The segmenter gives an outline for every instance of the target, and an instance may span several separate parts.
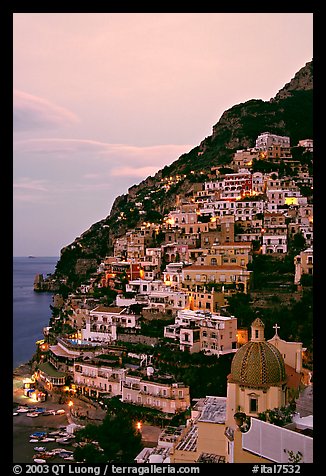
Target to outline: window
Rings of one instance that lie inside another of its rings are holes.
[[[258,405],[257,398],[253,397],[250,397],[249,405],[250,413],[256,413],[258,408]]]

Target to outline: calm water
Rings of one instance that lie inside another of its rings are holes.
[[[52,293],[36,293],[33,289],[34,279],[36,274],[43,274],[43,277],[54,272],[58,257],[37,257],[33,258],[23,257],[13,257],[13,368],[30,360],[36,349],[35,341],[43,338],[43,327],[48,326],[49,320],[51,316],[50,304],[52,304]]]

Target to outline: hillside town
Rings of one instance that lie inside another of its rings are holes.
[[[83,272],[83,259],[78,262],[83,280],[74,291],[67,290],[64,278],[60,284],[60,290],[53,295],[52,316],[48,326],[43,329],[44,339],[38,341],[33,363],[32,386],[60,401],[83,399],[105,410],[112,399],[117,399],[127,408],[142,409],[143,419],[162,427],[157,446],[144,447],[134,459],[136,463],[162,462],[169,463],[313,462],[313,407],[303,405],[302,398],[312,390],[312,344],[286,322],[272,321],[281,305],[293,306],[312,290],[313,266],[313,139],[305,138],[292,145],[290,137],[263,132],[256,138],[255,147],[237,150],[228,166],[213,166],[209,173],[189,172],[197,177],[188,189],[178,195],[173,207],[160,220],[144,221],[115,239],[112,256],[106,256],[91,273]],[[181,182],[185,177],[177,175],[161,178],[145,196],[142,190],[132,196],[127,206],[145,217],[148,204]],[[226,362],[221,387],[214,387],[218,375],[210,374],[210,385],[190,383],[192,365],[215,371]],[[35,291],[42,290],[43,276],[37,275],[34,284]],[[123,209],[117,219],[128,226],[128,215]],[[173,357],[180,359],[178,372],[173,370]],[[79,424],[84,422],[71,409],[72,417]],[[211,395],[208,391],[216,389],[225,394]],[[181,378],[183,365],[189,379]],[[269,276],[263,272],[265,268],[274,270]],[[269,312],[270,320],[264,320],[264,311]],[[244,302],[251,313],[243,312]]]

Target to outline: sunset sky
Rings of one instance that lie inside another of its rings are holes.
[[[93,224],[107,216],[116,196],[127,193],[128,188],[172,162],[195,146],[212,133],[212,126],[216,124],[225,110],[250,99],[270,100],[313,56],[313,13],[13,13],[13,96],[14,114],[13,175],[14,183],[13,222],[14,256],[59,256],[61,248],[69,244]]]

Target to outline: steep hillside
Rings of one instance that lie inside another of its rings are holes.
[[[212,166],[229,164],[235,151],[242,148],[253,147],[259,134],[265,131],[277,134],[290,136],[292,145],[296,145],[299,139],[313,138],[313,62],[311,61],[298,71],[292,80],[288,83],[269,101],[255,99],[236,105],[224,112],[219,120],[213,127],[212,135],[206,138],[196,147],[181,156],[169,166],[164,167],[152,177],[148,177],[140,183],[130,188],[127,194],[117,197],[108,216],[102,220],[94,224],[71,244],[63,248],[55,272],[55,277],[67,277],[71,283],[77,281],[81,271],[90,273],[95,267],[95,263],[111,252],[114,238],[134,227],[141,221],[159,222],[164,214],[175,202],[176,194],[186,193],[196,181],[203,181]],[[165,177],[178,175],[182,178],[166,192],[160,185]],[[143,212],[141,216],[139,210],[134,204],[138,201],[143,203]]]

